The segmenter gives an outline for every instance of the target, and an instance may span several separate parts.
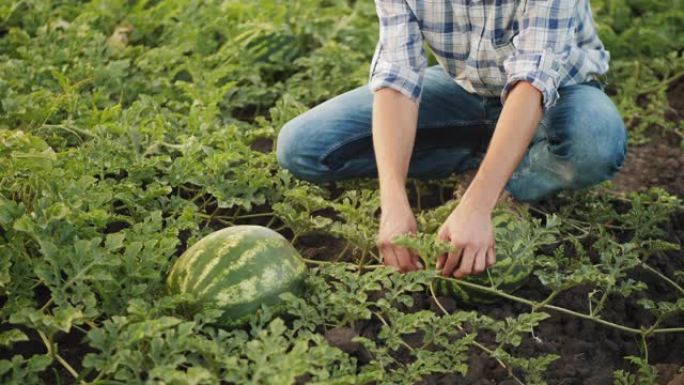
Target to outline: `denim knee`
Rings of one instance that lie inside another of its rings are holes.
[[[304,126],[300,123],[300,119],[294,118],[281,127],[276,142],[276,156],[278,163],[282,168],[286,169],[296,176],[301,177],[299,170],[305,162],[301,159],[302,155],[300,144],[304,138]]]
[[[296,153],[293,148],[293,146],[296,142],[296,137],[298,128],[291,120],[281,127],[277,137],[275,149],[277,161],[280,167],[290,170],[294,162],[292,160]]]
[[[318,150],[309,145],[311,137],[311,126],[305,123],[305,119],[301,115],[289,121],[280,129],[276,143],[276,156],[279,166],[287,170],[297,178],[311,182],[322,182],[327,181],[325,170],[321,167],[319,160]]]
[[[610,103],[596,103],[584,111],[584,124],[577,124],[576,131],[575,153],[573,158],[576,165],[578,187],[590,186],[612,178],[623,166],[627,151],[627,132],[622,118],[614,105]]]
[[[533,202],[545,198],[563,190],[570,190],[588,187],[612,178],[623,166],[627,149],[627,133],[622,118],[611,100],[599,89],[588,86],[579,86],[561,93],[562,102],[543,117],[540,127],[544,139],[533,144],[507,184],[507,190],[518,200]]]

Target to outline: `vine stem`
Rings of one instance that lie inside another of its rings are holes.
[[[84,140],[79,135],[87,136],[94,139],[97,136],[85,130],[75,127],[70,127],[66,125],[58,124],[44,124],[37,128],[39,129],[46,128],[50,128],[61,129],[70,133],[78,137],[81,142]]]
[[[655,333],[655,334],[662,333],[684,333],[684,327],[679,327],[677,328],[662,328],[650,330],[648,334]]]
[[[102,371],[100,371],[90,384],[94,384],[98,383],[98,381],[105,375],[104,370]]]
[[[670,83],[674,81],[683,76],[684,76],[684,72],[679,72],[681,73],[676,73],[670,77],[660,82],[653,86],[644,89],[639,91],[638,94],[641,95],[647,94],[653,92],[658,91],[664,88],[666,89]]]
[[[501,367],[507,370],[508,374],[517,382],[521,385],[525,385],[512,371],[502,360],[497,357],[494,357],[493,351],[475,340],[473,340],[473,344],[481,350],[487,353],[499,363]],[[449,314],[438,299],[435,294],[434,289],[432,283],[430,283],[429,288],[432,297],[435,302],[440,309],[445,315]],[[457,324],[456,327],[461,331],[468,335],[468,334],[460,324]]]
[[[538,310],[539,308],[544,306],[550,303],[559,293],[559,291],[555,290],[554,289],[547,297],[547,298],[542,301],[543,302],[538,303],[539,307],[533,308],[534,311]]]
[[[302,258],[305,263],[322,266],[343,263],[355,269],[367,270],[371,270],[379,268],[385,265],[366,265],[360,266],[355,264],[349,263],[340,262],[328,261],[315,260],[306,258]]]
[[[386,327],[391,328],[391,327],[388,322],[384,319],[380,313],[374,311],[372,312]],[[399,340],[401,344],[411,351],[414,351],[414,348],[412,347],[402,339],[399,336]]]
[[[542,308],[556,311],[562,313],[593,321],[603,325],[634,334],[647,336],[651,334],[674,333],[684,333],[684,327],[664,328],[654,328],[652,325],[650,328],[642,329],[633,328],[607,321],[600,318],[568,309],[548,304],[551,299],[548,298],[541,302],[536,302],[512,295],[499,290],[484,286],[453,278],[436,275],[435,278],[454,281],[457,284],[483,291],[511,300],[525,304],[536,310]],[[366,265],[365,269],[381,268],[385,265]],[[322,262],[318,264],[331,264],[331,262],[314,261],[310,260],[313,263]],[[356,264],[346,263],[345,264],[359,268]],[[345,263],[343,262],[334,262],[337,263]]]
[[[600,299],[592,313],[591,316],[598,314],[603,308],[605,304],[605,302],[613,287],[613,285],[609,285],[604,291]]]
[[[436,278],[440,279],[451,280],[457,284],[478,290],[487,292],[508,299],[525,304],[534,308],[543,308],[553,310],[580,318],[589,320],[630,333],[637,334],[670,333],[684,332],[684,327],[678,328],[645,329],[647,330],[633,328],[607,321],[600,318],[553,305],[545,304],[532,301],[503,292],[499,290],[457,279],[437,275]]]
[[[584,223],[588,224],[591,229],[592,225],[592,224],[588,222],[574,220],[568,219],[564,219],[564,222],[568,223],[571,226],[582,233],[581,237],[587,236],[590,232],[590,231],[576,224],[577,223]],[[533,206],[529,206],[529,209],[543,215],[549,216],[551,214],[541,209],[537,208]],[[607,228],[607,225],[603,225],[606,226]]]
[[[658,276],[678,290],[680,293],[684,294],[684,288],[683,288],[666,276],[654,268],[649,265],[645,262],[642,262],[641,266],[648,271]]]
[[[649,356],[648,347],[646,339],[646,337],[643,333],[641,336],[642,349],[643,347],[645,361],[648,362]]]
[[[337,256],[335,257],[334,261],[339,261],[344,255],[349,248],[350,246],[350,242],[346,242],[345,246]]]
[[[202,208],[206,202],[205,195],[201,190],[197,192],[197,193],[190,201],[190,202],[195,203],[200,199],[203,199]]]
[[[197,216],[208,220],[208,222],[214,220],[228,226],[233,226],[236,224],[235,223],[225,218],[231,218],[227,216],[215,216],[207,214],[199,213],[198,212]]]
[[[259,217],[270,216],[274,215],[274,213],[272,212],[267,212],[265,213],[257,213],[240,215],[235,218],[238,219],[257,218]]]
[[[80,378],[78,374],[73,368],[56,350],[52,342],[42,331],[38,330],[38,333],[47,350],[47,353],[58,361],[75,379]]]
[[[309,264],[320,265],[329,265],[335,263],[333,262],[323,261],[310,259],[306,258],[301,258],[303,259],[305,263]],[[355,264],[354,266],[356,266]]]

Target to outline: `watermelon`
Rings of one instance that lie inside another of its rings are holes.
[[[467,282],[498,289],[507,293],[511,293],[515,291],[525,284],[532,272],[532,265],[531,261],[523,259],[515,258],[509,255],[497,256],[497,260],[495,264],[480,274],[474,275],[469,275],[460,279]],[[454,296],[462,302],[470,305],[487,304],[495,302],[503,298],[502,297],[479,290],[461,285],[452,280],[438,278],[435,282],[435,288],[437,293],[448,296]]]
[[[283,307],[278,295],[287,291],[299,296],[303,293],[306,267],[303,259],[294,247],[280,234],[268,228],[254,225],[237,225],[211,233],[194,244],[181,255],[172,267],[167,279],[167,288],[171,294],[191,293],[193,310],[210,307],[223,310],[221,322],[225,324],[240,324],[250,314],[254,313],[262,304],[273,305],[274,310]]]

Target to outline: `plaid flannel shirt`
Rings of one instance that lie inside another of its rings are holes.
[[[546,110],[557,102],[559,87],[598,78],[607,71],[610,56],[597,36],[588,0],[375,0],[376,10],[380,24],[379,38],[370,68],[369,86],[372,91],[386,87],[396,89],[419,104],[421,98],[423,74],[427,64],[423,43],[427,43],[439,64],[455,81],[469,92],[484,96],[500,96],[502,104],[513,85],[520,80],[529,81],[543,95],[543,106]]]

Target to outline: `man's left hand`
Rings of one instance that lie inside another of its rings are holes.
[[[438,256],[437,269],[442,271],[442,275],[460,278],[470,274],[480,274],[488,267],[493,265],[496,259],[495,252],[495,240],[490,211],[468,201],[461,201],[438,230],[438,239],[445,242],[449,242],[457,251]]]

